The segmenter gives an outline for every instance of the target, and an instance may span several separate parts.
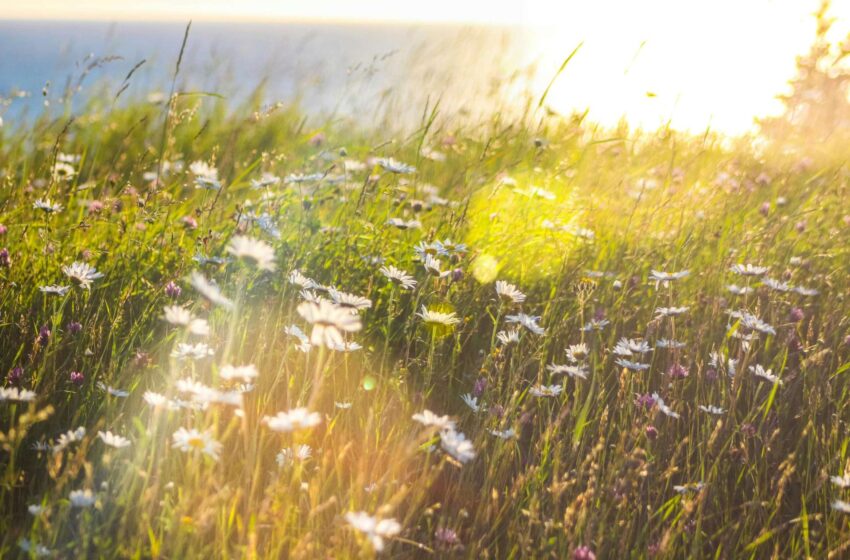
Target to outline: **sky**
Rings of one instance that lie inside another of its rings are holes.
[[[776,113],[782,108],[775,98],[794,74],[795,57],[807,50],[814,33],[813,13],[819,0],[431,0],[426,2],[406,0],[179,0],[0,0],[0,19],[215,20],[292,20],[449,22],[531,26],[544,28],[527,50],[540,54],[542,81],[579,42],[584,45],[548,97],[556,111],[591,106],[591,114],[609,125],[624,114],[632,121],[648,127],[671,120],[676,128],[697,131],[706,127],[737,134],[752,128],[753,116]],[[837,33],[850,31],[850,0],[835,0],[831,12],[838,18]]]

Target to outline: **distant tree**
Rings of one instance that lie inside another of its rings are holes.
[[[796,58],[797,75],[789,82],[791,92],[777,96],[785,106],[784,112],[779,116],[760,119],[758,123],[763,134],[771,141],[790,147],[815,147],[822,144],[850,139],[850,66],[847,59],[850,54],[850,36],[840,44],[835,44],[827,37],[836,19],[829,16],[830,0],[823,0],[818,11],[814,14],[817,24],[816,36],[808,54]]]

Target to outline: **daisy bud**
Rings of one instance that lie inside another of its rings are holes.
[[[84,382],[85,378],[82,372],[76,371],[72,371],[70,374],[70,381],[78,386]]]

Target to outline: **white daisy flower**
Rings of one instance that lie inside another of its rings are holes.
[[[308,302],[301,303],[297,308],[298,313],[306,320],[313,325],[310,341],[311,345],[322,345],[329,348],[344,346],[343,332],[358,332],[362,327],[361,321],[358,315],[352,313],[347,309],[338,306],[326,300],[322,300],[318,303]]]
[[[652,351],[652,349],[648,342],[636,339],[631,339],[623,337],[616,344],[613,350],[613,353],[619,356],[631,356],[635,354],[642,355]]]
[[[524,302],[526,298],[525,294],[518,290],[515,285],[500,280],[495,283],[495,288],[497,295],[503,302],[517,304]]]
[[[97,385],[98,388],[106,392],[110,395],[119,398],[124,398],[128,397],[130,393],[127,391],[119,389],[109,386],[102,382],[98,382]]]
[[[715,415],[722,415],[725,411],[723,408],[712,405],[704,406],[706,405],[699,405],[698,408],[703,411],[710,414]]]
[[[52,451],[55,453],[61,452],[68,448],[71,444],[76,443],[82,440],[86,433],[86,429],[83,427],[79,427],[75,430],[70,430],[60,435],[52,447]]]
[[[356,313],[356,312],[364,309],[368,309],[372,307],[372,301],[367,298],[340,291],[335,288],[330,288],[328,292],[333,302],[339,307],[348,309]]]
[[[662,284],[666,285],[673,281],[687,277],[691,273],[687,270],[676,272],[667,272],[655,270],[651,270],[649,277],[649,279],[656,282],[656,284]]]
[[[198,360],[209,357],[214,355],[214,350],[205,343],[192,344],[188,343],[177,343],[176,348],[171,352],[171,357],[180,360],[190,359],[191,360]]]
[[[35,200],[33,204],[33,208],[36,209],[41,210],[48,214],[61,212],[65,208],[60,204],[54,203],[48,198],[43,199],[39,199]]]
[[[478,413],[482,411],[487,410],[483,403],[479,404],[478,402],[478,398],[473,396],[473,395],[468,393],[461,395],[461,398],[464,402],[473,412]]]
[[[784,385],[783,381],[776,375],[773,374],[771,369],[766,369],[762,366],[758,364],[749,367],[750,372],[754,374],[757,377],[765,381],[769,382],[773,384]]]
[[[730,284],[726,286],[727,291],[728,291],[734,295],[746,295],[750,294],[754,292],[754,288],[747,286],[742,287],[735,284]]]
[[[520,332],[518,328],[514,328],[506,331],[499,331],[497,334],[497,339],[499,343],[503,346],[509,346],[507,345],[515,344],[519,342]]]
[[[254,365],[250,364],[249,365],[239,366],[227,365],[223,366],[219,372],[220,377],[225,380],[240,380],[249,383],[258,377],[258,370]]]
[[[127,447],[131,445],[131,441],[125,437],[115,434],[110,431],[98,431],[98,436],[105,444],[115,448],[122,448]]]
[[[495,430],[487,430],[490,434],[504,440],[516,438],[516,431],[512,429],[508,429],[503,431]]]
[[[221,443],[215,440],[209,432],[200,432],[196,429],[188,429],[181,427],[172,436],[173,441],[172,447],[187,453],[198,451],[208,456],[217,461],[222,447]]]
[[[850,487],[850,476],[846,474],[842,476],[831,476],[830,481],[835,485],[841,488],[846,488]]]
[[[636,362],[623,358],[619,358],[615,360],[616,364],[624,368],[628,369],[632,371],[643,371],[647,370],[651,366],[648,364]]]
[[[387,225],[395,227],[402,230],[417,229],[421,228],[421,222],[415,219],[407,220],[400,218],[394,218],[387,219]]]
[[[770,267],[765,267],[749,264],[735,264],[730,267],[731,272],[744,276],[761,276],[767,273]]]
[[[819,291],[816,289],[808,288],[801,286],[797,286],[792,288],[793,291],[801,295],[809,297],[818,295]]]
[[[33,401],[37,396],[35,392],[25,389],[20,389],[16,387],[0,387],[0,402],[8,401],[27,402]]]
[[[588,346],[584,343],[578,343],[580,344],[571,345],[566,349],[565,353],[568,360],[573,363],[577,363],[583,361],[587,359],[589,355],[589,350]]]
[[[450,429],[441,432],[441,447],[448,453],[458,461],[462,463],[466,463],[475,458],[476,454],[472,442],[468,440],[464,434]]]
[[[665,317],[678,316],[687,313],[688,309],[687,305],[682,307],[659,307],[655,309],[656,317]]]
[[[284,332],[288,335],[297,339],[298,339],[299,343],[297,347],[300,351],[305,353],[309,352],[312,347],[308,338],[304,332],[296,325],[292,325],[284,328]]]
[[[71,288],[70,286],[49,285],[39,287],[39,290],[43,293],[52,295],[65,296],[69,292]]]
[[[553,375],[560,375],[564,374],[574,378],[587,379],[588,371],[586,366],[582,365],[561,365],[553,363],[546,366],[546,369]]]
[[[271,430],[279,432],[289,432],[316,427],[321,421],[321,415],[316,412],[311,412],[307,409],[302,407],[283,412],[279,412],[275,417],[264,416],[263,421]]]
[[[850,513],[850,503],[839,499],[835,499],[831,504],[831,509],[844,513]]]
[[[783,292],[787,292],[791,290],[792,286],[785,282],[781,281],[768,277],[763,277],[762,280],[762,284],[770,289],[774,291]]]
[[[449,327],[457,324],[461,321],[454,312],[443,312],[431,310],[428,309],[423,305],[420,312],[415,315],[419,316],[429,326],[438,326]]]
[[[282,468],[296,462],[305,462],[312,457],[312,449],[309,445],[304,444],[291,448],[283,448],[276,456],[277,465]]]
[[[679,349],[683,348],[687,345],[683,342],[678,341],[671,339],[661,338],[656,341],[656,348]]]
[[[432,426],[437,428],[441,431],[451,430],[455,430],[456,426],[454,421],[448,416],[439,416],[427,409],[423,410],[423,412],[414,414],[412,419],[426,426]]]
[[[85,508],[93,506],[96,501],[96,497],[90,489],[86,489],[84,490],[75,490],[70,492],[69,499],[72,507],[77,508]]]
[[[212,303],[221,307],[229,310],[233,309],[234,305],[232,301],[223,295],[218,286],[205,278],[200,272],[194,271],[190,276],[190,283],[195,290]]]
[[[423,265],[427,273],[432,276],[439,278],[443,278],[449,275],[451,271],[441,271],[441,262],[430,254],[426,254],[424,258]]]
[[[274,271],[276,267],[274,249],[266,242],[245,236],[234,236],[225,250],[238,259],[245,261],[249,261],[260,270]]]
[[[365,512],[350,512],[346,513],[345,518],[348,523],[358,531],[364,533],[371,543],[376,552],[380,552],[384,549],[385,543],[383,539],[393,537],[401,532],[401,525],[394,519],[378,519],[369,515]]]
[[[515,315],[507,315],[505,318],[506,322],[510,324],[517,324],[535,334],[542,335],[545,333],[545,329],[538,324],[538,321],[542,318],[539,316],[533,316],[523,313],[519,313]]]
[[[602,331],[606,326],[610,324],[610,321],[606,319],[592,319],[581,328],[582,332]]]
[[[395,160],[392,158],[376,158],[375,163],[385,170],[398,174],[410,174],[416,171],[415,167]]]
[[[395,284],[399,285],[402,289],[411,290],[415,288],[417,284],[417,282],[414,277],[399,269],[393,266],[386,267],[381,267],[379,270],[385,277]]]
[[[667,416],[677,419],[680,418],[680,415],[669,407],[660,396],[658,393],[653,393],[651,396],[659,410]]]
[[[187,331],[194,335],[203,336],[209,335],[210,329],[208,322],[204,319],[196,318],[192,315],[190,311],[181,306],[175,305],[164,307],[164,314],[163,319],[173,325],[186,327]]]
[[[562,392],[563,388],[562,386],[557,384],[551,385],[542,385],[534,386],[529,389],[529,393],[533,396],[540,398],[547,397],[554,397],[558,395]]]
[[[79,262],[75,262],[68,266],[63,266],[62,269],[63,273],[82,288],[88,290],[95,279],[96,280],[102,278],[103,274],[98,272],[95,268],[85,263]]]

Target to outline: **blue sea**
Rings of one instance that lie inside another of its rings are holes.
[[[215,92],[237,104],[262,85],[265,102],[298,102],[308,114],[369,119],[383,118],[414,119],[438,101],[444,113],[472,115],[528,93],[535,60],[526,31],[520,28],[382,24],[253,23],[195,22],[191,27],[182,67],[177,82],[177,90]],[[142,61],[119,100],[138,99],[168,91],[185,30],[184,23],[124,22],[0,21],[0,114],[6,122],[21,121],[45,111],[61,111],[71,98],[70,106],[78,109],[90,95],[115,97],[129,72]]]

